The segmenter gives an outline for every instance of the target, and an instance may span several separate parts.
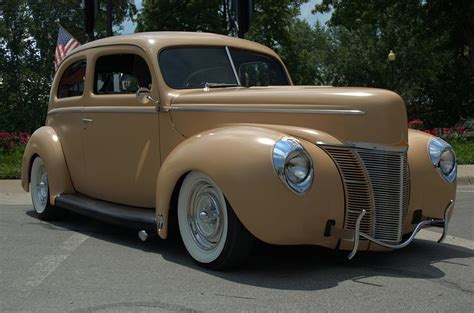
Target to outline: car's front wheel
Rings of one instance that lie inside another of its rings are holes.
[[[40,157],[36,157],[33,162],[31,169],[31,195],[33,207],[38,216],[42,220],[52,220],[56,219],[60,217],[64,214],[64,211],[50,204],[49,188],[48,181],[48,175],[46,167],[43,161]]]
[[[228,269],[242,263],[249,255],[253,246],[254,238],[241,223],[226,200],[221,190],[211,178],[201,172],[193,171],[186,176],[180,190],[178,202],[178,220],[180,233],[185,246],[191,257],[201,265],[216,270]]]

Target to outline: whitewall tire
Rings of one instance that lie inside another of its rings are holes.
[[[59,217],[63,214],[63,211],[54,206],[50,205],[50,200],[48,179],[48,175],[46,167],[44,163],[40,157],[36,157],[33,162],[31,169],[31,195],[33,207],[39,218],[43,220],[51,220],[55,219]]]
[[[193,171],[186,176],[180,189],[177,212],[179,228],[182,240],[188,252],[195,261],[206,267],[214,269],[225,269],[241,263],[249,254],[253,245],[253,237],[240,222],[217,185],[209,176],[197,171]]]

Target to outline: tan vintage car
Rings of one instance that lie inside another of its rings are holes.
[[[34,133],[25,150],[22,167],[22,185],[27,192],[30,188],[34,209],[41,220],[58,218],[67,210],[136,229],[142,241],[154,233],[166,240],[170,229],[178,229],[187,250],[194,260],[207,268],[222,269],[237,265],[248,256],[256,239],[275,245],[316,245],[349,251],[349,259],[358,251],[398,249],[409,244],[421,228],[431,226],[444,228],[441,240],[445,237],[455,198],[457,166],[453,150],[445,141],[425,133],[407,129],[406,107],[400,96],[390,91],[370,88],[342,88],[311,86],[294,86],[287,70],[277,54],[265,46],[245,40],[207,33],[155,32],[113,37],[85,44],[68,55],[59,68],[52,84],[46,124]]]

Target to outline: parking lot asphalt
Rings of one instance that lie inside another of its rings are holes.
[[[413,244],[398,251],[379,253],[359,252],[351,262],[346,259],[347,253],[315,247],[279,247],[260,244],[249,262],[237,270],[229,272],[214,272],[201,269],[192,262],[179,239],[139,241],[135,232],[105,224],[73,214],[58,222],[41,222],[33,213],[29,195],[15,188],[0,190],[0,312],[17,311],[57,312],[62,311],[85,312],[322,312],[327,311],[350,312],[372,311],[447,312],[471,312],[474,306],[474,212],[474,185],[458,186],[457,201],[447,240],[441,245],[433,241],[440,234],[430,230],[423,230]]]

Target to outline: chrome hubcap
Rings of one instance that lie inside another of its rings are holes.
[[[206,251],[210,251],[214,249],[220,241],[223,231],[222,205],[220,202],[218,194],[214,187],[206,181],[202,181],[194,185],[191,194],[188,211],[188,221],[192,237],[196,244],[202,249]]]
[[[39,201],[42,205],[46,205],[47,200],[48,196],[48,179],[46,170],[44,166],[40,166],[42,167],[39,170],[39,179],[36,185],[37,195],[37,197]]]

